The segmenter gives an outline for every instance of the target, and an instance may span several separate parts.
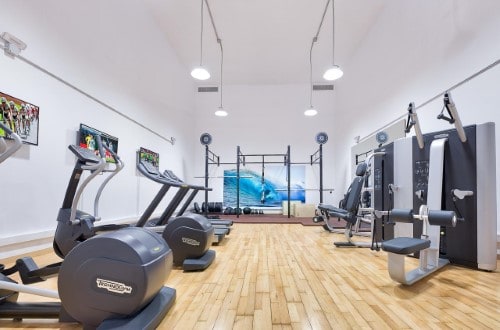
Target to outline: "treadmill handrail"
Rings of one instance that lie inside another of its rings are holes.
[[[193,185],[186,183],[178,178],[171,170],[165,170],[163,173],[163,177],[165,177],[168,179],[166,180],[171,180],[180,184],[182,184],[187,185],[190,189],[201,190],[212,191],[212,188],[203,186]],[[176,181],[173,177],[177,178],[177,180]]]
[[[143,161],[140,161],[137,166],[138,170],[145,176],[154,181],[161,184],[168,185],[174,187],[181,187],[179,188],[185,187],[185,188],[189,187],[189,185],[175,181],[172,180],[168,178],[163,175],[158,171],[154,174],[147,170],[146,166]]]

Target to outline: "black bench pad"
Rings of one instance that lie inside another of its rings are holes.
[[[422,239],[407,237],[398,237],[393,239],[386,241],[382,243],[382,249],[387,252],[398,254],[411,254],[422,250],[430,247],[430,240],[426,240]]]
[[[349,216],[349,212],[345,210],[331,205],[325,204],[319,204],[317,209],[328,212],[329,216],[344,218]]]

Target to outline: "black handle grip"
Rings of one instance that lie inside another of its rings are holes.
[[[4,123],[0,122],[0,128],[2,128],[7,134],[8,135],[12,134],[13,133],[11,129],[6,125]]]

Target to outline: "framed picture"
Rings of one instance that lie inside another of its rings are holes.
[[[79,132],[78,143],[80,147],[92,150],[97,156],[99,153],[96,138],[100,136],[103,145],[106,146],[114,152],[114,153],[118,153],[118,138],[110,135],[106,133],[91,127],[84,124],[80,124]],[[105,158],[108,163],[115,163],[115,159],[113,158],[111,153],[105,148]]]
[[[0,92],[0,119],[5,125],[10,127],[13,132],[19,135],[23,143],[33,145],[38,145],[39,115],[39,107],[4,93]],[[0,129],[0,137],[10,138],[6,134],[4,130]]]
[[[159,153],[152,151],[142,147],[140,147],[138,154],[139,159],[137,160],[140,161],[145,161],[150,163],[154,166],[159,169]]]

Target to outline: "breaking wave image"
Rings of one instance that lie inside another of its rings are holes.
[[[245,169],[240,171],[240,207],[281,207],[283,201],[287,201],[287,186],[286,177],[279,179],[274,176],[265,177],[262,181],[262,175],[253,171]],[[237,170],[224,170],[224,190],[223,195],[224,201],[224,205],[235,207],[237,202]],[[304,186],[298,182],[291,185],[290,199],[305,202],[305,193]],[[285,170],[284,176],[287,175]]]

